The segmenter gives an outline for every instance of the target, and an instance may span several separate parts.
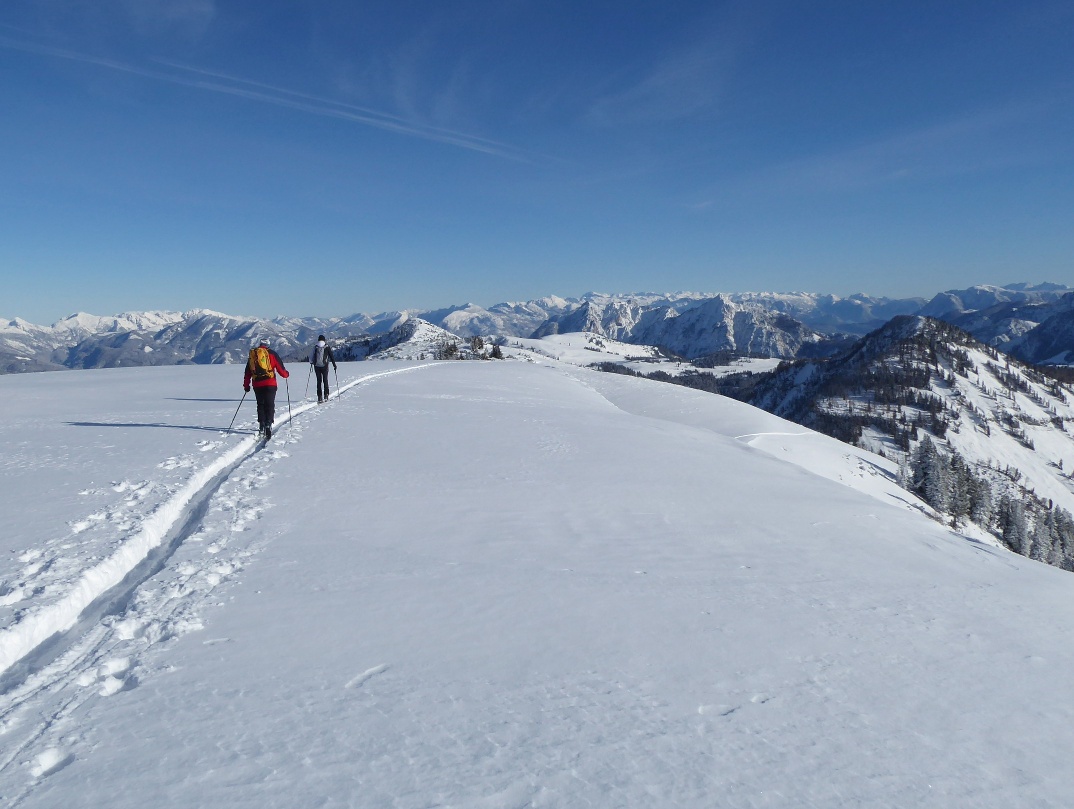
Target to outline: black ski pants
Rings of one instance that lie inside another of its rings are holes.
[[[328,399],[329,395],[329,384],[328,365],[326,364],[323,366],[314,366],[314,370],[316,375],[318,400]]]
[[[277,386],[265,386],[261,387],[253,387],[257,405],[257,411],[259,428],[262,429],[272,424],[274,420],[275,406],[275,399],[277,391]]]

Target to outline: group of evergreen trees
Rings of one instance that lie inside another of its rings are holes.
[[[472,336],[468,342],[468,351],[462,350],[457,341],[445,338],[440,340],[432,349],[432,358],[438,360],[465,359],[504,359],[502,349],[498,343],[487,343],[484,339],[478,336]],[[486,345],[491,345],[490,350],[486,351]]]
[[[910,455],[901,476],[903,486],[920,497],[938,512],[949,517],[954,528],[968,520],[1001,536],[1004,544],[1014,552],[1074,572],[1074,518],[1068,511],[1043,500],[1017,484],[1017,476],[1011,476],[997,500],[993,486],[985,476],[975,472],[956,451],[941,452],[927,435]]]
[[[976,474],[957,452],[944,453],[939,451],[930,437],[926,435],[910,455],[906,466],[901,474],[903,487],[916,494],[938,512],[950,516],[953,527],[968,520],[986,528],[991,528],[996,513],[992,486],[986,478]]]

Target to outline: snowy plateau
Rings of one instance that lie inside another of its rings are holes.
[[[945,527],[896,483],[893,463],[742,403],[674,385],[580,368],[569,355],[588,353],[560,334],[557,352],[510,346],[505,361],[339,363],[339,388],[324,406],[305,400],[302,364],[279,392],[275,437],[257,441],[251,400],[240,403],[241,365],[185,365],[2,376],[0,480],[0,803],[6,807],[280,807],[490,807],[1074,807],[1074,576]]]

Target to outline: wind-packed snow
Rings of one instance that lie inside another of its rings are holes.
[[[252,436],[253,405],[248,396],[231,435],[223,435],[242,395],[240,366],[190,366],[2,376],[0,491],[0,804],[15,807],[641,807],[989,807],[1074,805],[1069,759],[1074,746],[1074,576],[956,534],[926,517],[919,503],[896,486],[888,462],[737,402],[675,386],[592,371],[531,354],[532,361],[341,363],[342,396],[323,406],[303,401],[302,365],[279,392],[276,436],[263,447]]]

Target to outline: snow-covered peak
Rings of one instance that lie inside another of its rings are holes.
[[[83,312],[76,312],[52,324],[52,328],[58,331],[65,330],[69,331],[74,329],[91,330],[96,329],[102,318],[98,316]]]
[[[39,326],[19,317],[8,320],[0,317],[0,330],[4,331],[24,333],[39,333],[45,331],[48,327]]]
[[[101,333],[112,333],[126,331],[153,331],[181,321],[185,318],[184,313],[167,311],[148,311],[144,312],[126,312],[111,316],[100,316],[82,312],[75,313],[53,324],[53,330],[59,332],[67,332],[77,335],[83,335]]]
[[[1029,292],[1058,292],[1062,293],[1070,291],[1071,287],[1068,285],[1049,282],[1042,282],[1034,284],[1030,282],[1020,282],[1016,283],[1003,284],[1003,288],[1013,290]]]
[[[184,319],[190,319],[202,317],[213,317],[231,320],[250,320],[257,319],[250,316],[242,316],[229,314],[210,309],[200,308],[195,308],[182,313],[181,317]]]
[[[979,285],[960,290],[948,290],[938,294],[920,310],[920,314],[932,317],[945,317],[980,310],[1007,303],[1041,304],[1057,300],[1070,291],[1071,287],[1055,284],[1017,284],[1009,286]]]

